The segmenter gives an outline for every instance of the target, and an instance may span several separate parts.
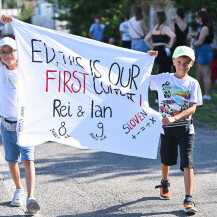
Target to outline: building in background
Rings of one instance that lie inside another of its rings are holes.
[[[32,12],[31,19],[30,23],[34,25],[56,30],[63,32],[69,33],[69,30],[65,27],[67,27],[67,21],[61,21],[54,19],[54,17],[58,17],[58,12],[54,12],[54,5],[46,1],[23,1],[22,9],[26,7],[28,7],[32,8]],[[19,19],[21,11],[22,11],[20,7],[19,9],[2,9],[0,14],[4,14],[12,16]],[[13,30],[11,24],[5,26],[2,32],[2,35],[13,35]]]
[[[69,33],[69,30],[65,27],[67,27],[67,21],[60,21],[56,19],[54,19],[54,17],[58,17],[58,12],[55,12],[54,7],[55,9],[54,5],[46,1],[36,1],[34,4],[34,15],[32,16],[31,23],[35,25],[43,27],[52,29],[63,32]]]
[[[36,1],[34,4],[34,14],[31,19],[31,23],[35,25],[51,29],[56,29],[56,21],[53,19],[54,15],[53,5],[52,4],[45,1]]]

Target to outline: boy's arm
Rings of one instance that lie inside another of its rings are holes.
[[[180,113],[179,114],[172,117],[166,117],[162,119],[163,126],[164,125],[168,125],[180,120],[181,119],[188,117],[192,114],[194,114],[196,110],[197,103],[195,103],[191,102],[190,105],[190,107],[184,111]]]

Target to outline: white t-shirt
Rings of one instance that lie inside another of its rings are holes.
[[[6,66],[0,61],[0,115],[5,118],[11,121],[16,121],[17,119],[17,97],[18,77],[18,70],[8,70]]]
[[[137,21],[134,16],[133,18],[132,16],[132,19],[131,17],[128,23],[129,29],[129,33],[132,39],[144,38],[144,32],[140,24],[141,21]]]
[[[119,27],[119,31],[123,32],[122,37],[122,41],[131,41],[131,36],[130,38],[129,32],[128,21],[125,21],[121,23]]]
[[[190,102],[197,103],[197,107],[198,106],[203,104],[201,91],[200,86],[197,80],[189,76],[185,80],[179,79],[175,77],[174,73],[162,73],[162,74],[150,76],[150,82],[149,80],[151,90],[155,90],[158,92],[159,104],[159,111],[162,115],[162,117],[170,116],[174,116],[189,108]],[[180,120],[166,127],[182,126],[188,124],[188,121],[192,119],[192,114],[188,118]],[[189,130],[190,128],[190,134],[194,133],[193,125],[190,125]]]

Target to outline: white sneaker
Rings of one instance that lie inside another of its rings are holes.
[[[203,100],[211,100],[211,96],[209,95],[204,95],[203,98]]]
[[[206,99],[208,100],[211,100],[211,96],[209,95],[208,94]]]
[[[22,189],[16,189],[15,194],[14,192],[14,196],[11,202],[12,207],[13,206],[17,206],[18,207],[23,205],[24,203],[24,190]]]
[[[27,198],[27,213],[30,214],[36,214],[40,209],[39,203],[33,198]]]

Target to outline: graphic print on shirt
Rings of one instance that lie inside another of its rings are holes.
[[[7,84],[8,83],[10,85],[11,89],[16,89],[18,86],[18,80],[15,81],[10,78],[9,76],[5,76],[4,79],[5,83]]]
[[[190,97],[190,91],[186,91],[181,88],[170,84],[168,81],[162,85],[163,92],[165,100],[162,100],[161,104],[160,102],[160,111],[163,117],[170,116],[174,116],[180,113],[185,110],[189,107],[189,103],[188,101]]]

